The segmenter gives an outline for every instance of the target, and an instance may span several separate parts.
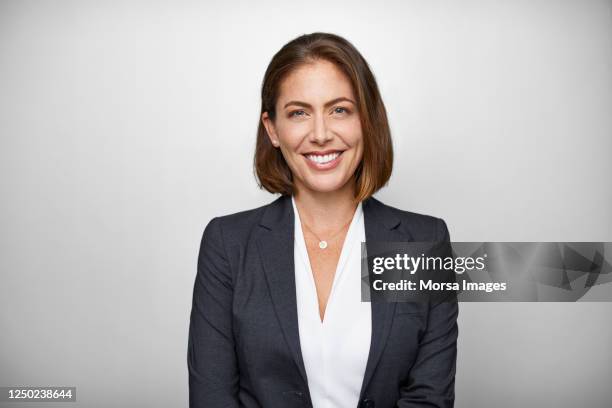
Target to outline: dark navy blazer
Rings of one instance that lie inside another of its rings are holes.
[[[189,398],[190,408],[275,408],[312,407],[300,346],[294,275],[294,215],[290,196],[281,196],[270,204],[254,209],[212,219],[205,228],[201,243],[194,289],[188,341]],[[454,403],[458,306],[456,302],[412,303],[372,302],[372,338],[358,408],[452,407]],[[362,202],[366,241],[449,241],[449,233],[443,219],[400,210],[386,205],[372,197]]]

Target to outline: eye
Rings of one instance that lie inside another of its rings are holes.
[[[289,113],[289,117],[301,117],[306,115],[306,114],[304,110],[294,110]]]
[[[337,107],[335,108],[334,109],[334,113],[341,114],[348,114],[349,112],[350,111],[346,108],[342,107]]]

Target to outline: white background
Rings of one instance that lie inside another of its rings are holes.
[[[291,2],[0,1],[0,385],[77,385],[77,407],[178,407],[187,405],[187,334],[197,253],[203,228],[212,217],[264,205],[276,197],[257,189],[251,168],[259,107],[259,87],[269,59],[285,42],[305,32],[328,31],[345,36],[362,52],[376,75],[390,117],[397,162],[389,185],[376,196],[388,205],[445,218],[455,241],[612,241],[612,5],[610,1],[475,1]],[[612,303],[485,304],[461,304],[456,407],[609,407],[612,400]]]

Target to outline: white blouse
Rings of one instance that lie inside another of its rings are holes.
[[[295,224],[294,256],[295,268],[296,294],[300,342],[313,408],[336,408],[357,407],[370,347],[371,333],[371,303],[361,301],[361,242],[365,242],[365,228],[361,203],[359,203],[348,230],[341,252],[324,316],[325,321],[321,322],[316,289],[297,207],[292,196]]]

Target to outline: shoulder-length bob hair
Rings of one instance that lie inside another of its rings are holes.
[[[267,112],[271,120],[276,120],[276,106],[281,83],[286,76],[300,66],[320,59],[332,62],[348,76],[356,96],[364,143],[363,157],[355,172],[355,200],[360,201],[367,199],[387,183],[391,175],[393,162],[393,151],[389,125],[385,108],[374,76],[364,58],[350,42],[337,35],[326,33],[313,33],[298,37],[283,46],[273,57],[265,73],[261,91],[261,108],[254,159],[254,169],[259,187],[273,193],[279,193],[283,195],[292,195],[295,189],[291,171],[280,150],[272,145],[261,119],[261,114]]]

